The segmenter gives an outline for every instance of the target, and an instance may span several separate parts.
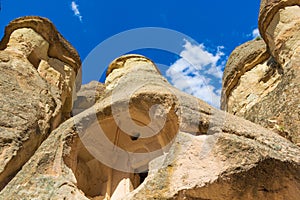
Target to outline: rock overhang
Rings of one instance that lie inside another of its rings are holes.
[[[269,42],[266,33],[267,33],[267,29],[274,17],[278,12],[281,9],[292,6],[299,6],[300,4],[300,0],[262,0],[260,5],[259,20],[258,18],[259,31],[261,35],[268,45]]]
[[[16,19],[12,21],[6,26],[4,35],[0,43],[0,50],[5,49],[9,41],[10,36],[15,30],[23,28],[29,28],[33,30],[39,34],[49,43],[49,47],[48,54],[51,57],[56,58],[70,65],[77,74],[79,74],[81,69],[81,60],[79,55],[74,47],[61,35],[53,24],[49,19],[37,16],[27,16],[21,17]]]

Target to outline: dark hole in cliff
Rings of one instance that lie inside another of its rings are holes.
[[[133,141],[137,140],[140,136],[140,133],[137,133],[132,136],[130,136],[131,140]]]
[[[173,108],[168,113],[167,119],[161,131],[149,137],[145,137],[142,132],[134,132],[133,136],[124,132],[116,123],[114,117],[107,117],[89,124],[84,131],[83,135],[90,138],[91,146],[88,146],[86,142],[83,142],[83,136],[72,142],[70,154],[65,160],[66,164],[70,167],[75,175],[77,182],[77,187],[83,191],[88,198],[97,197],[102,198],[107,195],[111,197],[115,192],[119,194],[125,191],[130,191],[138,187],[145,180],[148,175],[148,166],[150,161],[163,154],[163,148],[173,140],[178,130],[178,120]],[[131,120],[138,125],[143,126],[147,125],[150,121],[148,114],[143,110],[135,108],[130,109],[132,119]],[[104,165],[103,160],[95,158],[90,152],[93,152],[93,148],[100,148],[99,152],[107,159],[113,160],[113,164]],[[98,139],[102,142],[103,138],[98,138],[99,130],[99,126],[107,141],[100,145],[97,144]],[[127,156],[117,156],[112,152],[121,149],[125,151]],[[122,163],[130,168],[131,173],[121,168]],[[149,153],[159,151],[154,157],[149,156]],[[129,154],[138,155],[130,157]],[[126,121],[121,121],[126,124]]]
[[[144,182],[144,181],[148,175],[148,171],[140,173],[139,174],[140,180],[140,184]]]

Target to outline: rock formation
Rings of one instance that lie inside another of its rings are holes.
[[[75,79],[80,70],[80,59],[75,49],[59,34],[50,21],[46,19],[37,17],[25,17],[14,20],[6,27],[4,36],[1,42],[0,49],[0,94],[0,159],[0,189],[2,189],[5,185],[29,159],[47,136],[53,130],[62,122],[69,117],[72,107],[73,98],[76,94],[75,85]]]
[[[105,200],[200,199],[225,200],[230,199],[277,199],[296,200],[300,195],[300,149],[297,145],[299,129],[299,82],[299,66],[298,13],[297,1],[263,1],[260,12],[260,29],[263,39],[249,42],[237,48],[230,57],[225,70],[223,80],[222,107],[226,112],[215,109],[202,101],[178,90],[168,83],[151,60],[140,55],[126,55],[115,59],[108,67],[106,80],[104,85],[94,81],[84,87],[76,94],[80,85],[80,60],[74,48],[62,37],[47,19],[36,17],[27,17],[14,20],[6,28],[5,35],[0,44],[0,179],[0,199],[56,199]],[[279,133],[294,142],[293,143],[277,134]],[[273,123],[274,127],[269,127],[267,123]]]
[[[177,132],[177,120],[171,102],[173,95],[164,96],[156,94],[157,88],[162,89],[161,84],[169,86],[153,66],[152,62],[144,57],[134,55],[118,59],[112,63],[110,69],[126,62],[125,68],[115,69],[107,78],[107,84],[103,99],[89,109],[67,121],[54,131],[12,181],[2,191],[1,195],[11,199],[21,197],[48,199],[60,199],[64,196],[68,199],[84,199],[92,197],[103,198],[107,196],[111,196],[119,184],[129,179],[133,189],[139,185],[140,176],[134,172],[143,172],[148,169],[149,155],[136,158],[128,154],[133,153],[153,152],[155,157],[162,154],[162,147],[166,146]],[[169,114],[163,109],[158,109],[154,114],[155,120],[161,119],[160,115],[167,116],[166,123],[161,125],[156,122],[145,130],[141,125],[149,123],[152,119],[148,115],[148,110],[153,104],[162,102],[166,100],[167,111],[172,110]],[[129,97],[124,88],[133,88],[145,78],[140,74],[148,74],[149,78],[143,84],[150,86],[135,93],[133,97],[127,103]],[[135,132],[125,133],[117,124],[117,119],[113,119],[114,115],[120,115],[124,124],[134,123],[130,128]],[[158,129],[154,126],[163,127],[159,134],[151,136],[153,130]],[[122,118],[127,117],[126,112],[129,108],[133,121]],[[126,77],[123,84],[118,84],[118,80],[122,76]],[[28,187],[14,188],[18,185],[28,185]],[[105,135],[101,136],[101,129]],[[128,109],[125,104],[129,103]],[[127,150],[122,153],[122,149]],[[111,168],[106,166],[116,166]]]
[[[274,131],[290,140],[296,144],[300,145],[300,100],[299,96],[300,88],[300,11],[300,0],[286,0],[282,1],[274,0],[263,0],[261,4],[259,20],[259,27],[261,35],[264,41],[251,41],[235,49],[228,60],[223,78],[222,109],[234,114],[245,118],[253,122],[261,125]]]
[[[146,58],[138,55],[128,55],[116,59],[110,66],[103,97],[94,106],[66,121],[53,131],[47,139],[11,182],[1,192],[0,197],[6,197],[10,199],[26,198],[55,199],[112,199],[180,199],[186,198],[195,199],[270,199],[275,198],[294,199],[299,195],[300,149],[288,141],[274,133],[242,119],[217,110],[196,98],[181,92],[174,88],[162,77],[153,63]],[[145,172],[149,169],[149,174],[143,182]]]

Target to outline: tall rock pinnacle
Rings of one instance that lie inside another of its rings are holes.
[[[0,197],[15,199],[21,198],[60,199],[178,199],[186,198],[195,199],[232,199],[243,198],[251,199],[276,198],[293,199],[299,195],[299,173],[300,151],[298,147],[276,134],[255,124],[232,115],[215,109],[202,101],[178,90],[173,87],[161,76],[153,62],[141,55],[125,55],[113,61],[108,69],[103,96],[91,107],[68,120],[53,131],[31,158],[1,192]],[[275,190],[280,192],[266,192]]]
[[[224,74],[223,82],[222,109],[247,119],[270,129],[300,146],[300,100],[299,96],[300,92],[300,9],[300,0],[262,0],[261,5],[259,19],[259,27],[261,35],[264,41],[251,41],[235,49],[228,60]],[[240,66],[237,71],[231,70],[237,66]],[[239,75],[233,76],[229,75],[234,73]]]
[[[0,44],[0,94],[0,128],[1,132],[0,141],[0,189],[2,189],[5,185],[29,159],[40,145],[56,127],[66,119],[70,117],[70,113],[72,109],[73,99],[76,95],[76,88],[75,83],[77,75],[80,71],[80,59],[76,51],[57,31],[53,25],[48,19],[37,17],[23,17],[13,21],[6,27],[5,34]],[[80,80],[80,74],[77,79]],[[81,87],[79,83],[77,87]]]

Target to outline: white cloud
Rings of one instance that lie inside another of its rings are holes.
[[[252,33],[252,38],[254,39],[260,36],[259,29],[257,28],[253,30]]]
[[[166,72],[167,77],[168,77],[173,85],[179,89],[185,92],[195,96],[203,100],[216,107],[219,107],[220,103],[221,84],[222,74],[222,65],[224,65],[224,61],[222,64],[218,65],[224,53],[221,51],[224,47],[221,46],[217,48],[217,52],[214,54],[206,50],[205,46],[203,44],[195,45],[186,40],[185,41],[184,48],[180,55],[182,58],[178,59],[174,64],[172,64]]]
[[[71,8],[74,13],[74,15],[78,17],[81,22],[82,22],[82,15],[81,15],[78,7],[79,7],[74,0],[73,2],[72,0],[71,4]]]

